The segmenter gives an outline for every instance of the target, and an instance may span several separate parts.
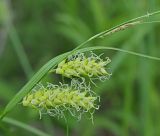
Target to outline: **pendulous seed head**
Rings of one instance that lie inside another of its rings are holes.
[[[107,64],[111,62],[112,61],[108,58],[107,57],[105,61],[95,54],[93,53],[88,57],[87,57],[82,53],[80,53],[65,60],[60,63],[59,64],[56,70],[56,73],[64,76],[69,78],[76,77],[84,77],[95,78],[106,77],[108,78],[111,74],[108,72],[107,72],[106,68],[105,68]]]
[[[23,106],[26,106],[38,109],[40,111],[45,111],[45,113],[47,113],[52,116],[56,116],[57,115],[62,117],[64,111],[69,110],[75,117],[75,111],[78,112],[88,112],[92,110],[98,109],[98,107],[95,103],[97,96],[94,96],[90,95],[88,91],[84,91],[82,92],[76,88],[68,87],[55,86],[50,84],[50,87],[46,87],[42,86],[38,89],[35,91],[30,92],[28,95],[23,98],[22,102]]]

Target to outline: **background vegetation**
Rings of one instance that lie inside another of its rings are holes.
[[[30,0],[0,0],[0,109],[3,109],[8,102],[21,88],[40,67],[44,65],[47,61],[56,56],[72,49],[93,35],[99,32],[132,18],[160,9],[160,0],[114,0],[78,0],[40,0],[36,1]],[[113,76],[108,80],[104,82],[97,82],[97,87],[93,88],[101,97],[101,105],[100,110],[95,112],[94,119],[94,125],[84,117],[79,123],[72,117],[68,116],[69,135],[86,136],[144,136],[160,136],[160,82],[160,74],[159,70],[160,62],[137,57],[119,52],[111,51],[102,51],[113,60],[110,66]],[[45,116],[40,120],[37,112],[33,110],[25,108],[19,103],[9,115],[6,115],[11,118],[5,118],[4,122],[0,122],[0,136],[21,136],[36,135],[30,132],[33,127],[37,128],[49,135],[56,136],[61,136],[66,135],[66,122],[62,119]],[[96,46],[100,45],[105,46],[116,47],[143,53],[154,56],[160,57],[160,36],[160,24],[145,24],[120,32],[102,39],[96,40],[89,45]],[[54,83],[58,83],[59,77],[49,76],[44,80],[49,80]],[[38,130],[39,135],[46,135],[41,133]],[[16,126],[24,127],[25,129],[20,128]],[[30,126],[26,126],[22,123],[24,123]]]

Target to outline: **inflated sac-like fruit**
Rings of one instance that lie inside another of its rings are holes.
[[[92,53],[90,57],[86,57],[83,53],[80,53],[69,59],[64,60],[60,63],[56,69],[56,73],[64,76],[69,78],[76,77],[85,77],[94,78],[105,77],[109,77],[111,74],[108,72],[107,72],[106,68],[105,68],[107,64],[111,62],[112,61],[108,58],[107,57],[105,61],[100,58],[100,56],[98,56]]]
[[[98,109],[98,107],[95,103],[97,96],[94,96],[90,95],[88,91],[85,91],[81,92],[80,90],[71,88],[69,87],[65,87],[65,88],[57,86],[51,87],[50,88],[46,87],[43,86],[43,87],[31,92],[26,96],[24,97],[22,102],[23,106],[26,106],[38,109],[40,111],[42,111],[49,114],[53,116],[58,115],[59,117],[60,113],[62,117],[65,110],[69,110],[73,115],[75,111],[78,112],[88,112],[91,110]]]

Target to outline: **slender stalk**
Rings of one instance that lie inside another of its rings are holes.
[[[102,37],[107,33],[108,33],[120,27],[133,22],[144,19],[145,18],[149,18],[151,16],[158,14],[160,14],[160,10],[150,13],[148,13],[145,15],[135,18],[132,19],[120,24],[109,29],[101,32],[95,35],[84,42],[82,43],[73,50],[76,50],[83,47],[85,45],[91,41],[97,38]],[[138,23],[136,24],[140,24],[142,23]]]

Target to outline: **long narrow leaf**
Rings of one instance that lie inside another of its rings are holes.
[[[1,119],[11,110],[15,107],[13,106],[17,106],[16,105],[30,90],[44,77],[50,69],[54,67],[67,56],[68,56],[70,52],[63,54],[54,58],[51,60],[40,69],[29,81],[15,96],[11,99],[5,108],[2,114],[1,115]]]
[[[32,78],[17,94],[13,97],[7,105],[5,109],[1,115],[1,119],[11,110],[12,110],[21,99],[36,85],[48,72],[49,70],[53,68],[61,61],[67,57],[67,56],[72,54],[75,53],[75,52],[71,51],[73,52],[68,52],[63,54],[56,57],[51,60],[40,69]],[[76,51],[77,52],[85,52],[95,50],[105,50],[103,49],[109,50],[113,50],[122,52],[130,54],[137,56],[160,61],[160,58],[147,55],[139,53],[134,52],[112,47],[103,47],[99,46],[97,47],[92,47],[80,49]]]

